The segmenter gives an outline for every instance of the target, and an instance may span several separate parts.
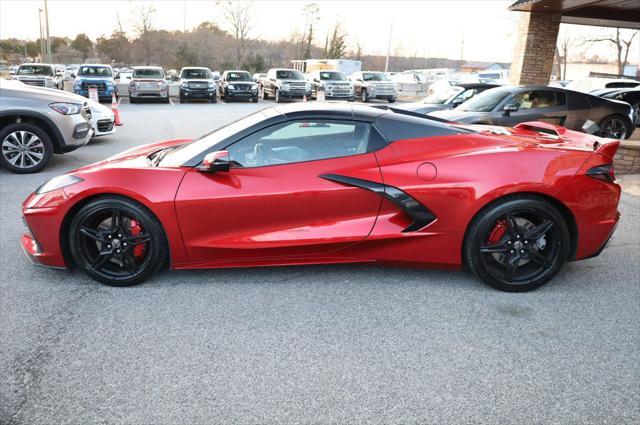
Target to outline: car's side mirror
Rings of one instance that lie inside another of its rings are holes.
[[[229,152],[225,150],[208,153],[204,158],[201,164],[197,166],[197,170],[205,173],[226,172],[230,170],[231,162]]]
[[[505,115],[509,115],[512,112],[514,112],[518,110],[519,108],[517,104],[508,104],[503,107],[503,111]]]

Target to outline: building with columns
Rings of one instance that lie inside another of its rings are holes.
[[[513,11],[526,12],[521,14],[513,59],[510,74],[511,82],[515,84],[548,84],[552,71],[560,23],[578,24],[596,26],[627,28],[640,30],[640,0],[518,0],[508,8]]]

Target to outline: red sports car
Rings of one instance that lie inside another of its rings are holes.
[[[526,291],[547,283],[566,262],[597,256],[612,235],[620,216],[617,210],[621,188],[614,182],[613,157],[620,142],[571,131],[542,122],[523,123],[513,128],[455,124],[392,108],[308,103],[263,110],[218,129],[197,140],[177,140],[143,146],[49,180],[24,202],[23,211],[28,230],[21,239],[22,249],[33,262],[52,267],[78,267],[95,279],[108,285],[125,286],[141,282],[165,265],[177,269],[369,262],[426,266],[466,267],[497,290]]]

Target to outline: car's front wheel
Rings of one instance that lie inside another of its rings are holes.
[[[275,89],[274,98],[276,103],[280,103],[281,101],[280,95],[279,93],[279,89]]]
[[[543,285],[553,278],[568,259],[570,248],[570,236],[567,224],[555,206],[543,199],[524,197],[512,197],[487,207],[474,218],[466,234],[463,249],[463,256],[465,264],[475,275],[496,289],[512,292],[520,292],[535,289]]]
[[[50,138],[45,131],[35,125],[27,123],[17,123],[8,125],[0,131],[0,162],[2,166],[15,173],[22,174],[38,172],[44,168],[51,159],[53,152],[53,145]]]
[[[363,88],[361,91],[361,101],[364,103],[368,103],[370,100],[369,96],[366,90],[366,89]]]
[[[71,221],[68,234],[69,249],[75,263],[88,275],[98,281],[111,286],[130,286],[140,283],[160,268],[166,260],[167,250],[166,239],[161,224],[153,214],[143,206],[130,199],[116,196],[100,198],[87,204],[78,211]]]

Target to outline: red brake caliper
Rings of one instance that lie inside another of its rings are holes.
[[[136,236],[142,233],[142,228],[137,221],[132,219],[130,222],[130,233],[132,236]],[[145,244],[139,244],[134,246],[133,251],[134,258],[139,259],[144,258]]]
[[[489,235],[488,242],[490,244],[494,244],[498,243],[505,233],[507,227],[506,220],[502,219],[503,220],[498,220]]]

